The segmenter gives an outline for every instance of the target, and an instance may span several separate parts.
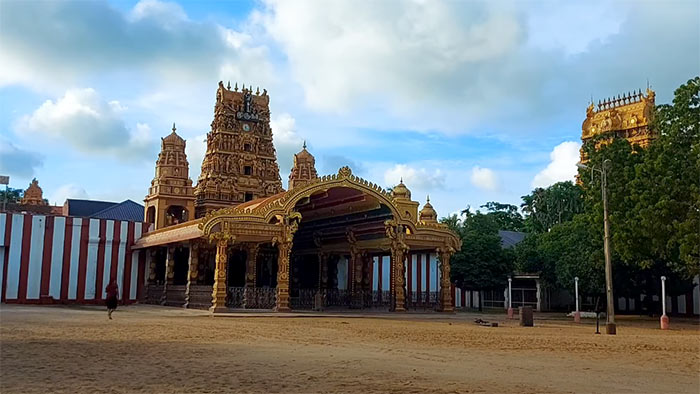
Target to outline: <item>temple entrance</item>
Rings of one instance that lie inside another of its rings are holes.
[[[322,308],[388,308],[388,297],[373,293],[372,285],[373,257],[378,254],[388,254],[388,245],[385,232],[385,221],[394,218],[388,206],[382,204],[374,197],[356,189],[341,187],[337,187],[315,193],[299,201],[294,210],[300,213],[302,218],[294,238],[290,262],[290,302],[292,309],[311,309],[317,306],[317,294],[321,296]]]
[[[173,276],[172,281],[174,285],[179,286],[183,286],[187,284],[188,266],[189,252],[189,248],[181,246],[174,249],[173,257],[174,261],[173,272]]]

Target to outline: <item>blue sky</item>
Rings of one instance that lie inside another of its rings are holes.
[[[700,71],[700,7],[697,1],[634,2],[546,1],[529,2],[427,1],[180,1],[2,1],[0,10],[0,173],[11,176],[11,187],[24,188],[36,176],[51,202],[61,204],[66,197],[142,201],[152,178],[160,140],[176,121],[179,134],[187,139],[191,178],[196,181],[212,116],[218,80],[267,88],[271,97],[272,127],[284,184],[293,158],[305,139],[321,173],[331,173],[348,164],[360,177],[390,187],[402,177],[417,201],[424,202],[427,193],[441,216],[493,200],[517,204],[533,187],[573,178],[587,102],[645,87],[648,79],[657,93],[657,103],[670,102],[674,89]]]

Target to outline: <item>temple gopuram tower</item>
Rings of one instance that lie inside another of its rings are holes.
[[[290,190],[294,188],[307,185],[309,182],[318,178],[317,172],[315,168],[315,157],[309,153],[306,148],[306,144],[304,141],[303,150],[294,155],[294,163],[289,178],[288,186]]]
[[[619,138],[627,139],[632,144],[644,147],[648,146],[657,136],[655,132],[649,128],[655,109],[655,92],[647,88],[646,95],[640,90],[635,93],[624,94],[598,102],[597,107],[592,102],[587,109],[586,116],[582,126],[582,142],[584,146],[596,140],[598,146]],[[580,161],[585,164],[588,160],[582,146]],[[599,136],[603,136],[602,140],[598,139]]]
[[[283,191],[270,125],[269,97],[265,89],[262,93],[243,87],[239,92],[237,84],[232,91],[230,84],[226,87],[219,81],[211,130],[207,135],[207,148],[194,194],[196,198],[196,217],[201,217],[210,211],[239,204],[257,198],[273,195]]]
[[[24,193],[22,198],[20,202],[21,205],[34,205],[47,206],[48,204],[43,198],[43,192],[41,188],[38,184],[38,179],[34,178]]]
[[[192,181],[189,177],[189,166],[185,152],[186,142],[176,132],[175,124],[173,124],[172,133],[161,140],[161,151],[156,162],[155,176],[151,183],[148,194],[145,199],[145,221],[152,224],[157,229],[184,222],[194,218],[195,206],[194,190],[192,185]]]

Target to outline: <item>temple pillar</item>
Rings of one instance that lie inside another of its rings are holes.
[[[371,306],[372,295],[371,280],[371,275],[373,267],[373,258],[371,254],[365,252],[362,259],[363,270],[362,287],[363,292],[364,296],[363,301],[363,307]]]
[[[393,311],[398,312],[402,312],[406,311],[405,306],[405,250],[406,246],[398,242],[396,245],[392,245],[391,254],[392,272],[393,272],[391,285],[394,297],[394,304]]]
[[[454,252],[454,249],[450,247],[440,248],[437,250],[440,267],[441,278],[440,281],[440,311],[445,312],[454,312],[454,308],[452,302],[450,271],[450,260],[451,256]]]
[[[191,286],[196,283],[199,275],[198,271],[199,261],[199,244],[195,241],[191,241],[189,249],[188,270],[187,282],[184,307],[187,308],[190,302],[190,292]]]
[[[160,302],[161,305],[165,305],[167,301],[167,289],[168,285],[172,283],[174,275],[174,246],[169,246],[167,247],[165,267],[164,280],[163,291]]]
[[[326,302],[328,283],[329,276],[328,269],[328,255],[320,251],[319,251],[317,256],[319,263],[319,282],[318,287],[320,298],[321,307],[326,307]]]
[[[243,309],[253,305],[254,295],[254,290],[257,280],[257,257],[259,249],[259,243],[248,244],[247,253],[245,286],[244,291],[244,302]]]
[[[289,300],[290,278],[289,268],[292,246],[292,242],[282,242],[278,244],[278,263],[277,286],[277,290],[276,311],[281,312],[287,312],[291,311]]]
[[[353,271],[352,280],[352,287],[351,292],[352,296],[351,307],[359,309],[363,307],[363,295],[364,293],[362,288],[363,272],[363,257],[366,253],[361,253],[355,250],[351,257],[351,270]]]
[[[214,239],[216,240],[216,249],[215,268],[214,283],[212,291],[212,305],[209,309],[213,313],[227,312],[226,302],[227,290],[227,282],[228,248],[231,238],[222,235]]]

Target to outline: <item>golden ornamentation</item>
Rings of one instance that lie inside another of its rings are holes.
[[[455,249],[448,245],[446,245],[437,249],[439,267],[441,271],[440,290],[440,295],[441,311],[446,312],[453,312],[454,308],[452,302],[450,271],[450,258],[455,253]]]
[[[582,134],[581,138],[584,145],[594,139],[597,140],[596,149],[616,138],[625,138],[631,143],[645,148],[658,136],[650,127],[655,109],[655,92],[647,88],[645,96],[641,91],[625,94],[598,102],[597,106],[592,103],[586,108],[586,118],[582,125]],[[585,163],[587,159],[582,146],[580,160]]]
[[[209,310],[213,313],[226,312],[226,293],[227,287],[226,282],[226,278],[228,259],[228,244],[234,240],[230,235],[223,233],[217,233],[210,236],[210,240],[216,242],[215,272],[214,279],[214,283],[212,291],[212,305]]]

